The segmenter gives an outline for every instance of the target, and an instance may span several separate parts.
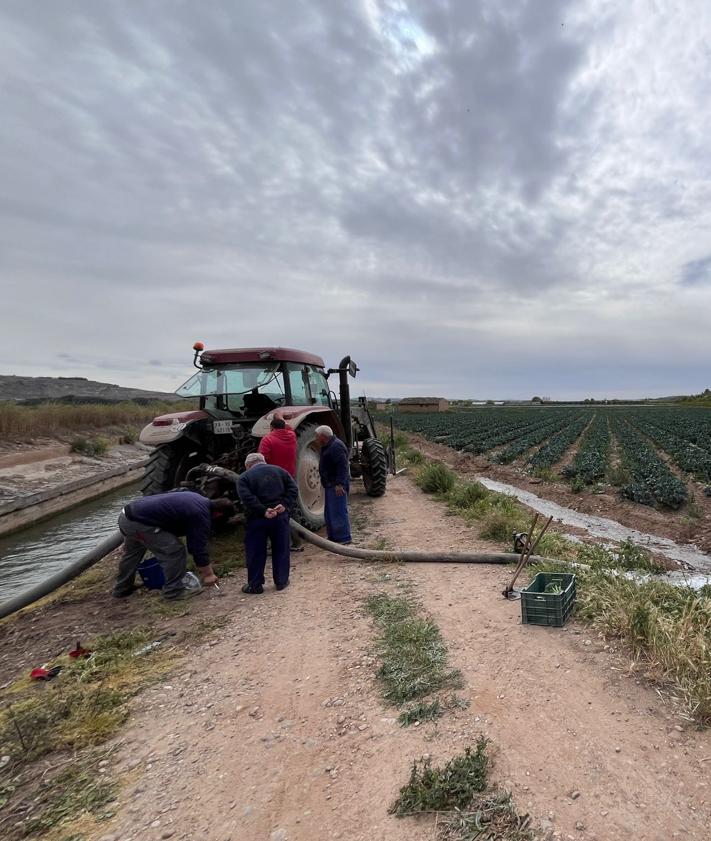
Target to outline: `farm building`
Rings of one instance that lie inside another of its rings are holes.
[[[398,411],[411,413],[420,412],[443,412],[449,410],[449,401],[443,398],[433,397],[411,397],[402,399],[399,403],[398,407]]]

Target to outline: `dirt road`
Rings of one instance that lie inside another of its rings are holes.
[[[115,768],[133,782],[125,788],[116,816],[102,837],[118,841],[172,838],[188,841],[276,841],[433,839],[433,820],[395,819],[386,812],[408,775],[411,761],[428,753],[438,762],[448,759],[484,733],[496,750],[495,779],[513,791],[519,811],[531,813],[534,824],[553,837],[586,841],[709,839],[711,738],[677,719],[656,693],[624,674],[618,656],[578,626],[557,630],[520,625],[519,603],[504,601],[499,595],[510,572],[507,568],[440,566],[388,566],[347,561],[310,548],[296,558],[291,587],[280,594],[269,588],[263,596],[243,596],[238,590],[242,577],[225,584],[232,609],[228,624],[210,633],[169,680],[140,695]],[[440,626],[450,649],[452,665],[463,671],[468,709],[450,712],[438,722],[404,729],[397,724],[397,710],[383,706],[374,679],[373,632],[361,606],[367,595],[408,585]],[[403,477],[396,478],[384,499],[372,500],[356,492],[352,500],[358,543],[365,545],[382,538],[393,546],[427,549],[494,548]]]

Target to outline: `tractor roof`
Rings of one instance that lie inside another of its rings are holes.
[[[296,349],[277,347],[260,347],[258,348],[242,348],[207,350],[202,353],[201,360],[203,365],[218,365],[253,362],[262,362],[272,360],[305,364],[323,368],[325,364],[322,358],[313,354]]]

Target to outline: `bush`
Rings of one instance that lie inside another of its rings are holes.
[[[452,490],[455,484],[456,475],[447,466],[440,462],[431,462],[425,465],[416,478],[416,482],[422,490],[428,493],[445,494]]]
[[[472,507],[480,500],[487,498],[490,493],[481,483],[477,482],[456,485],[448,494],[448,501],[451,506],[456,509],[468,509]]]
[[[415,449],[409,448],[404,451],[402,455],[405,460],[411,464],[419,465],[425,463],[425,458],[422,452]]]
[[[517,512],[513,512],[502,509],[493,509],[486,514],[482,519],[482,527],[480,533],[481,537],[506,543],[510,543],[514,532],[521,531],[524,524],[520,516]]]
[[[89,457],[99,457],[105,455],[109,447],[109,442],[103,438],[88,439],[79,437],[74,439],[70,445],[70,451]]]
[[[135,430],[131,429],[123,432],[119,439],[120,444],[132,445],[136,442],[138,435]]]

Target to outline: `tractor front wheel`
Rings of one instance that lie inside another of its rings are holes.
[[[381,441],[375,438],[370,438],[363,442],[361,449],[361,464],[363,480],[367,496],[380,497],[385,494],[388,468],[388,462],[386,450]]]
[[[185,477],[191,468],[205,461],[204,454],[195,443],[183,438],[168,444],[164,444],[154,449],[145,468],[142,483],[142,495],[151,495],[169,491],[175,488]]]

